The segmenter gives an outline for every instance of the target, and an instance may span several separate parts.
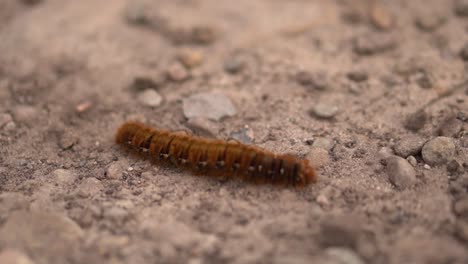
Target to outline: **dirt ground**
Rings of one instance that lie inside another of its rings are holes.
[[[372,1],[360,0],[240,0],[236,1],[194,0],[124,1],[0,0],[0,263],[328,263],[332,264],[385,263],[468,263],[468,38],[468,2],[463,0]],[[234,138],[281,153],[294,153],[311,161],[317,167],[318,183],[303,188],[288,188],[247,183],[236,179],[202,177],[171,167],[159,167],[120,148],[114,141],[115,130],[126,120],[139,120],[160,128],[189,131],[222,139]],[[204,93],[206,102],[197,106],[189,99]],[[214,94],[233,104],[234,110],[221,103]],[[205,108],[217,103],[221,105],[212,111]]]

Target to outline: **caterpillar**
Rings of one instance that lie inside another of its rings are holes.
[[[131,121],[123,124],[118,130],[116,136],[116,143],[134,150],[140,153],[147,153],[154,161],[167,161],[176,166],[192,170],[198,173],[210,175],[223,175],[237,177],[255,183],[267,183],[290,186],[304,186],[316,182],[316,174],[314,169],[307,160],[298,158],[290,154],[278,154],[250,145],[246,145],[236,141],[227,141],[197,137],[193,135],[154,129],[144,124]]]

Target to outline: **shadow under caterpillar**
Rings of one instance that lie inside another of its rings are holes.
[[[158,161],[168,161],[176,166],[190,169],[198,173],[212,175],[223,175],[237,177],[254,183],[267,183],[292,186],[304,186],[316,182],[316,174],[314,169],[307,160],[298,158],[289,154],[277,154],[254,146],[242,144],[238,142],[203,138],[187,134],[154,129],[144,124],[137,122],[126,122],[118,130],[116,137],[117,143],[131,148],[141,153],[149,153],[150,157]]]

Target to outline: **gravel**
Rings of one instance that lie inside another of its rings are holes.
[[[138,103],[139,101],[142,105],[150,107],[155,107],[159,106],[162,102],[162,97],[159,93],[152,89],[146,89],[138,94],[137,97]]]
[[[463,122],[455,117],[457,116],[453,116],[448,118],[442,122],[439,128],[439,134],[440,136],[449,137],[456,137],[463,127]]]
[[[334,141],[328,138],[324,137],[318,137],[316,138],[315,138],[312,144],[312,147],[315,148],[321,148],[326,150],[329,151],[333,148],[334,144]]]
[[[177,57],[177,58],[186,68],[191,69],[196,67],[202,64],[203,62],[203,55],[201,52],[194,50],[183,49],[178,52]]]
[[[254,134],[253,130],[250,127],[246,126],[236,131],[234,131],[230,133],[230,137],[235,140],[236,140],[245,144],[250,144],[253,142],[254,138]]]
[[[73,183],[74,183],[77,178],[77,177],[76,173],[70,170],[62,169],[58,169],[54,171],[53,170],[52,174],[54,182],[60,185],[69,185]]]
[[[186,126],[196,134],[200,136],[207,137],[216,138],[219,132],[219,128],[217,124],[217,123],[214,122],[202,117],[193,117],[195,118],[191,118],[187,121]]]
[[[408,157],[408,156],[412,155],[416,156],[417,155],[421,152],[423,146],[426,141],[422,138],[418,136],[414,136],[410,135],[401,140],[395,145],[394,150],[395,150],[395,154],[404,158]]]
[[[311,113],[315,116],[322,119],[330,119],[334,117],[339,111],[339,107],[335,105],[326,103],[317,103],[312,109]]]
[[[347,76],[349,79],[355,82],[362,82],[368,80],[368,74],[367,72],[360,70],[362,71],[353,71],[348,73]]]
[[[174,63],[168,68],[167,73],[169,79],[175,82],[182,82],[186,80],[190,77],[190,73],[187,70],[181,63],[177,62],[178,63]]]
[[[11,115],[7,113],[3,113],[1,114],[0,115],[0,128],[3,128],[7,123],[8,125],[8,123],[13,121],[13,119]]]
[[[323,167],[329,164],[330,162],[330,157],[329,153],[326,149],[318,148],[312,148],[307,156],[307,158],[314,167],[319,168]]]
[[[331,261],[330,264],[364,264],[365,262],[353,251],[347,248],[335,247],[330,247],[325,250],[325,254],[328,258],[329,261]],[[325,262],[328,263],[330,262]]]
[[[423,146],[422,151],[422,156],[425,162],[431,166],[444,164],[451,160],[455,154],[455,146],[452,139],[447,137],[438,137],[429,141]]]
[[[230,98],[223,94],[219,92],[207,92],[205,93],[199,93],[183,99],[183,110],[185,117],[189,119],[191,118],[200,117],[209,119],[215,121],[219,121],[221,118],[226,117],[234,116],[237,112],[235,107]]]
[[[328,76],[326,72],[317,72],[313,73],[308,71],[301,71],[297,73],[295,77],[297,82],[303,86],[311,89],[322,90],[322,91],[328,89],[329,85],[329,81]]]
[[[394,185],[399,189],[405,189],[415,184],[416,180],[416,173],[413,167],[407,160],[397,156],[392,156],[387,159],[387,171],[390,182]]]
[[[415,22],[416,26],[421,30],[427,32],[432,32],[439,28],[441,26],[447,21],[447,17],[442,14],[437,13],[435,14],[423,13],[425,14],[419,14],[416,19]]]
[[[236,56],[230,56],[232,57],[228,57],[224,62],[224,70],[229,73],[232,74],[236,74],[242,71],[245,66],[245,63],[240,57]]]

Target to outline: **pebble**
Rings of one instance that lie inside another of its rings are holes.
[[[155,107],[159,106],[162,102],[162,98],[160,94],[154,90],[152,89],[146,89],[138,94],[137,96],[137,100],[142,104],[149,107]]]
[[[92,101],[88,100],[86,100],[80,103],[75,106],[75,112],[79,113],[83,113],[89,110],[93,105]]]
[[[107,169],[106,172],[106,177],[110,179],[117,180],[122,178],[124,172],[129,166],[128,162],[122,160],[120,161],[113,162]]]
[[[430,170],[431,169],[430,165],[426,164],[424,164],[423,168],[427,170]]]
[[[307,156],[307,158],[314,167],[319,168],[323,167],[329,164],[330,162],[330,156],[327,150],[326,149],[318,148],[314,148],[312,149],[311,149]]]
[[[350,249],[341,247],[330,247],[325,250],[325,254],[332,262],[330,263],[337,264],[362,264],[366,263],[361,259],[362,258]]]
[[[186,80],[190,77],[190,73],[187,70],[181,63],[177,62],[178,63],[173,63],[168,69],[168,73],[167,71],[168,77],[169,79],[175,82],[182,82]]]
[[[71,148],[78,143],[79,139],[75,134],[69,131],[65,131],[60,134],[59,141],[58,143],[60,148],[63,150],[69,149]]]
[[[407,160],[397,156],[392,156],[387,159],[387,171],[389,178],[390,182],[395,185],[399,189],[405,189],[415,184],[416,180],[416,173],[413,167]]]
[[[454,231],[455,236],[466,243],[468,243],[468,221],[459,219],[456,221],[455,228],[455,233]]]
[[[383,30],[388,30],[392,28],[394,24],[394,17],[392,13],[384,6],[378,1],[374,1],[370,11],[370,15],[371,21],[376,28]]]
[[[234,116],[237,112],[235,107],[230,98],[223,94],[219,92],[208,92],[204,93],[199,93],[183,99],[183,111],[186,118],[191,119],[189,118],[201,117],[216,121],[219,121],[221,118],[226,117]]]
[[[409,130],[415,132],[416,132],[423,128],[428,119],[428,114],[424,111],[416,111],[418,112],[409,115],[406,119],[404,123],[404,127]]]
[[[468,16],[468,0],[456,0],[454,8],[455,14],[459,16]]]
[[[465,197],[459,200],[454,203],[454,211],[456,215],[463,218],[467,221],[468,221],[468,196],[465,196]]]
[[[333,148],[334,145],[334,141],[328,138],[324,137],[318,137],[313,141],[312,146],[314,148],[321,148],[326,150],[329,151]]]
[[[82,180],[82,182],[78,185],[77,190],[78,195],[82,196],[80,197],[85,197],[94,196],[100,193],[103,188],[102,184],[99,180],[95,178],[90,177]]]
[[[37,109],[31,106],[24,105],[20,105],[16,107],[15,107],[13,111],[13,115],[16,122],[25,123],[27,123],[35,121],[38,113]]]
[[[378,157],[380,161],[385,162],[386,162],[386,159],[394,155],[394,150],[389,147],[383,147],[379,149],[378,153]]]
[[[460,53],[460,57],[465,61],[468,61],[468,43],[461,49]]]
[[[53,181],[55,182],[55,183],[63,186],[64,185],[70,185],[75,182],[76,178],[77,180],[77,175],[73,171],[64,169],[58,169],[52,172]]]
[[[213,122],[206,118],[200,117],[195,117],[189,119],[186,124],[187,127],[196,134],[200,136],[207,137],[216,138],[219,132],[219,128],[217,124]]]
[[[441,14],[436,13],[438,14],[428,13],[426,11],[426,13],[418,15],[415,21],[416,26],[417,26],[420,30],[428,32],[433,32],[447,21],[447,17]]]
[[[4,113],[0,114],[0,128],[2,128],[7,124],[10,122],[13,122],[13,119],[11,115],[7,113]]]
[[[27,255],[20,251],[16,249],[12,248],[7,248],[0,251],[0,263],[5,264],[32,264],[34,263]]]
[[[236,74],[240,72],[244,69],[245,65],[245,62],[238,56],[232,56],[228,58],[227,58],[224,63],[224,70],[229,73],[232,74]]]
[[[409,156],[405,159],[414,167],[418,166],[417,165],[417,161],[415,157],[413,156]]]
[[[324,72],[318,72],[312,73],[308,71],[301,71],[296,74],[296,81],[303,86],[309,88],[319,90],[326,90],[329,86],[329,82],[327,74]]]
[[[396,48],[398,43],[394,35],[386,33],[374,33],[372,34],[368,34],[357,38],[355,42],[354,50],[357,54],[362,55],[372,55],[380,53]]]
[[[247,125],[246,126],[236,131],[231,132],[230,135],[231,138],[245,144],[250,144],[253,142],[254,138],[254,133],[252,129]]]
[[[463,169],[461,165],[455,160],[451,160],[447,165],[447,170],[450,174],[451,175],[455,175],[463,173]]]
[[[40,210],[38,211],[17,211],[11,214],[0,230],[0,244],[7,247],[12,246],[18,248],[27,248],[28,252],[36,256],[39,263],[51,263],[51,259],[58,263],[66,263],[65,258],[71,254],[85,234],[78,225],[68,217],[64,215],[49,211]],[[60,257],[56,254],[60,251]]]
[[[421,88],[426,89],[431,89],[434,85],[435,81],[433,75],[428,72],[425,69],[424,71],[418,72],[413,75],[411,79],[412,80],[414,80]]]
[[[326,119],[330,119],[334,117],[339,111],[339,107],[335,105],[324,103],[317,103],[313,108],[311,112],[317,117],[319,118]]]
[[[417,155],[421,152],[423,145],[427,141],[418,136],[409,135],[401,140],[395,145],[394,150],[395,150],[395,154],[404,158],[408,157],[408,156],[412,155],[416,156]]]
[[[454,157],[455,153],[455,146],[452,139],[447,137],[436,137],[425,144],[422,149],[422,156],[425,162],[430,165],[438,165],[446,163]]]
[[[355,82],[362,82],[368,80],[368,76],[367,72],[363,71],[352,71],[347,74],[347,77],[351,80]]]
[[[463,122],[456,117],[455,115],[444,120],[440,126],[439,130],[439,134],[440,136],[449,137],[456,137],[463,127]]]
[[[191,34],[190,41],[197,44],[206,45],[214,43],[217,37],[217,33],[214,27],[207,25],[197,25],[199,26],[194,26],[191,30]]]
[[[177,58],[186,68],[191,69],[202,64],[203,60],[203,55],[201,52],[193,50],[183,49],[178,52],[177,57]]]

